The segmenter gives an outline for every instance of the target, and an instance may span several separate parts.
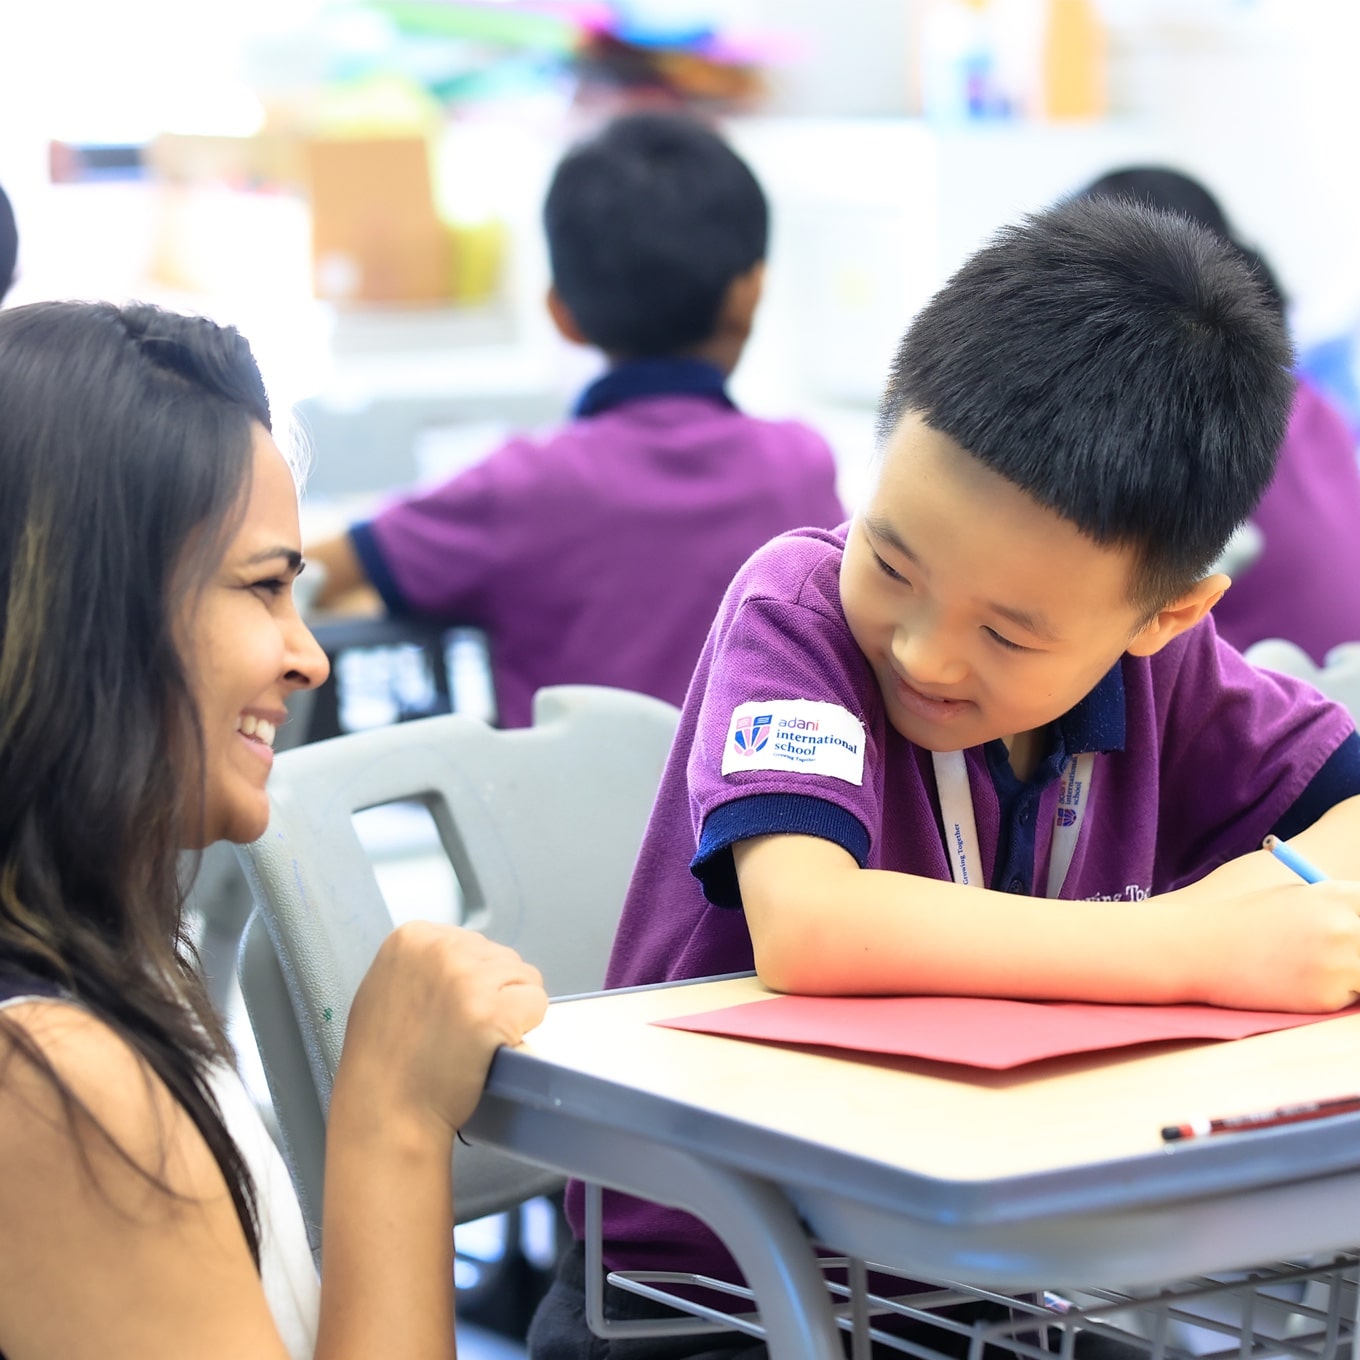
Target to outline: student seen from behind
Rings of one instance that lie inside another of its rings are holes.
[[[1255,670],[1217,637],[1209,611],[1229,583],[1210,567],[1269,482],[1292,401],[1291,351],[1279,317],[1236,252],[1185,219],[1116,202],[1064,204],[1005,230],[964,265],[918,316],[899,347],[880,407],[878,447],[868,497],[848,525],[783,535],[756,553],[734,581],[704,648],[621,919],[607,980],[611,988],[754,969],[775,990],[811,994],[929,993],[1330,1011],[1360,994],[1360,740],[1347,713],[1301,683]],[[682,1270],[736,1279],[736,1264],[700,1222],[662,1207],[607,1192],[603,1233],[607,1269]],[[538,1360],[584,1353],[581,1249],[567,1256],[529,1336]],[[1258,847],[1268,832],[1296,841],[1335,881],[1308,886]],[[608,1307],[622,1317],[643,1307],[611,1290]],[[584,1199],[574,1184],[567,1209],[579,1236]]]
[[[1360,472],[1354,439],[1344,416],[1312,381],[1296,372],[1290,414],[1273,477],[1251,518],[1264,539],[1260,555],[1236,574],[1231,588],[1213,610],[1218,633],[1242,650],[1265,638],[1283,638],[1298,644],[1320,665],[1334,646],[1360,640]],[[1286,303],[1275,276],[1261,255],[1237,241],[1221,205],[1200,182],[1166,166],[1135,166],[1106,173],[1082,190],[1084,196],[1120,198],[1184,215],[1229,243],[1253,270],[1269,303],[1284,317]]]
[[[794,527],[835,525],[842,517],[831,451],[820,436],[797,422],[756,419],[737,410],[725,388],[750,333],[761,290],[767,239],[767,204],[750,169],[713,131],[681,115],[646,113],[621,117],[567,154],[553,176],[543,212],[553,280],[547,307],[563,336],[604,352],[609,368],[581,394],[570,422],[544,437],[516,437],[477,465],[431,490],[404,496],[338,538],[316,544],[308,554],[327,571],[318,606],[325,608],[367,582],[376,588],[390,613],[482,627],[489,636],[494,686],[502,725],[528,725],[533,692],[550,683],[594,683],[632,689],[679,704],[723,592],[745,558],[770,537]]]

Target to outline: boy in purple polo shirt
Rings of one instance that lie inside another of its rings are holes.
[[[767,203],[751,171],[716,134],[686,117],[648,113],[621,117],[565,157],[555,172],[543,213],[553,276],[548,308],[564,337],[603,350],[611,366],[579,399],[572,422],[547,438],[518,437],[469,470],[430,491],[402,498],[342,536],[307,550],[326,570],[322,608],[368,582],[392,613],[481,626],[489,636],[494,686],[502,726],[528,725],[534,691],[548,684],[593,683],[646,692],[679,705],[726,585],[753,550],[780,532],[803,525],[832,526],[842,518],[831,451],[819,435],[799,423],[760,420],[738,412],[724,389],[749,333],[761,289],[767,234]]]
[[[704,647],[621,920],[607,983],[622,987],[752,968],[778,991],[833,994],[932,993],[1330,1010],[1360,994],[1360,843],[1360,739],[1348,714],[1296,681],[1255,670],[1216,636],[1209,610],[1229,583],[1209,568],[1268,483],[1293,395],[1288,338],[1240,259],[1209,233],[1183,219],[1122,202],[1065,203],[1003,232],[956,274],[916,319],[899,349],[881,405],[876,473],[866,503],[848,526],[788,533],[759,550],[733,582]],[[632,1198],[605,1194],[604,1255],[608,1268],[692,1271],[734,1280],[736,1264],[698,1220]],[[579,1247],[567,1257],[529,1335],[535,1360],[586,1353]],[[1306,886],[1258,846],[1267,832],[1290,838],[1337,881]],[[608,1306],[621,1317],[649,1311],[615,1289]],[[573,1185],[567,1209],[579,1237],[583,1199]]]

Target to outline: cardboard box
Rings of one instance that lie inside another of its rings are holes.
[[[456,264],[452,233],[435,212],[427,144],[418,136],[364,139],[312,139],[305,146],[306,177],[312,217],[312,254],[315,295],[339,303],[410,303],[446,301],[453,296]]]

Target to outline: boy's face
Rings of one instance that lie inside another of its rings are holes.
[[[907,413],[887,445],[870,498],[851,525],[840,575],[841,601],[852,635],[874,669],[892,727],[914,744],[936,751],[961,749],[1041,728],[1067,711],[1091,690],[1129,646],[1144,618],[1128,598],[1134,561],[1131,550],[1099,546],[925,423],[919,415]]]

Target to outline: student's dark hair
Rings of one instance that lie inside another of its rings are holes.
[[[252,422],[270,425],[266,392],[246,341],[232,329],[138,305],[42,303],[0,312],[0,964],[57,984],[124,1039],[187,1111],[209,1146],[225,1178],[250,1248],[258,1260],[258,1230],[252,1181],[209,1087],[210,1068],[232,1058],[222,1027],[194,970],[182,923],[181,850],[203,842],[203,737],[183,649],[183,627],[244,512],[252,466]],[[55,1084],[75,1130],[92,1127],[90,1113],[23,1029],[0,1016],[0,1034]],[[163,1186],[159,1168],[138,1168]]]
[[[1092,199],[1067,202],[1004,229],[960,269],[918,315],[897,350],[877,417],[880,442],[891,437],[904,413],[912,412],[1098,544],[1133,548],[1137,558],[1132,600],[1150,614],[1185,590],[1214,563],[1232,532],[1252,511],[1271,478],[1292,401],[1291,350],[1282,320],[1237,254],[1210,233],[1182,218],[1124,202]]]
[[[544,220],[554,285],[588,342],[617,358],[673,355],[712,337],[730,284],[765,258],[769,216],[765,196],[750,169],[716,133],[685,115],[648,112],[622,116],[567,153],[555,171],[545,203]]]
[[[4,298],[13,281],[17,263],[18,241],[17,225],[11,203],[4,190],[0,187],[0,302]]]
[[[1207,187],[1191,176],[1168,167],[1155,165],[1136,165],[1105,173],[1080,190],[1078,196],[1124,199],[1152,208],[1177,213],[1206,228],[1234,247],[1257,276],[1273,304],[1282,314],[1287,301],[1278,280],[1266,261],[1257,251],[1238,240],[1220,203]]]

